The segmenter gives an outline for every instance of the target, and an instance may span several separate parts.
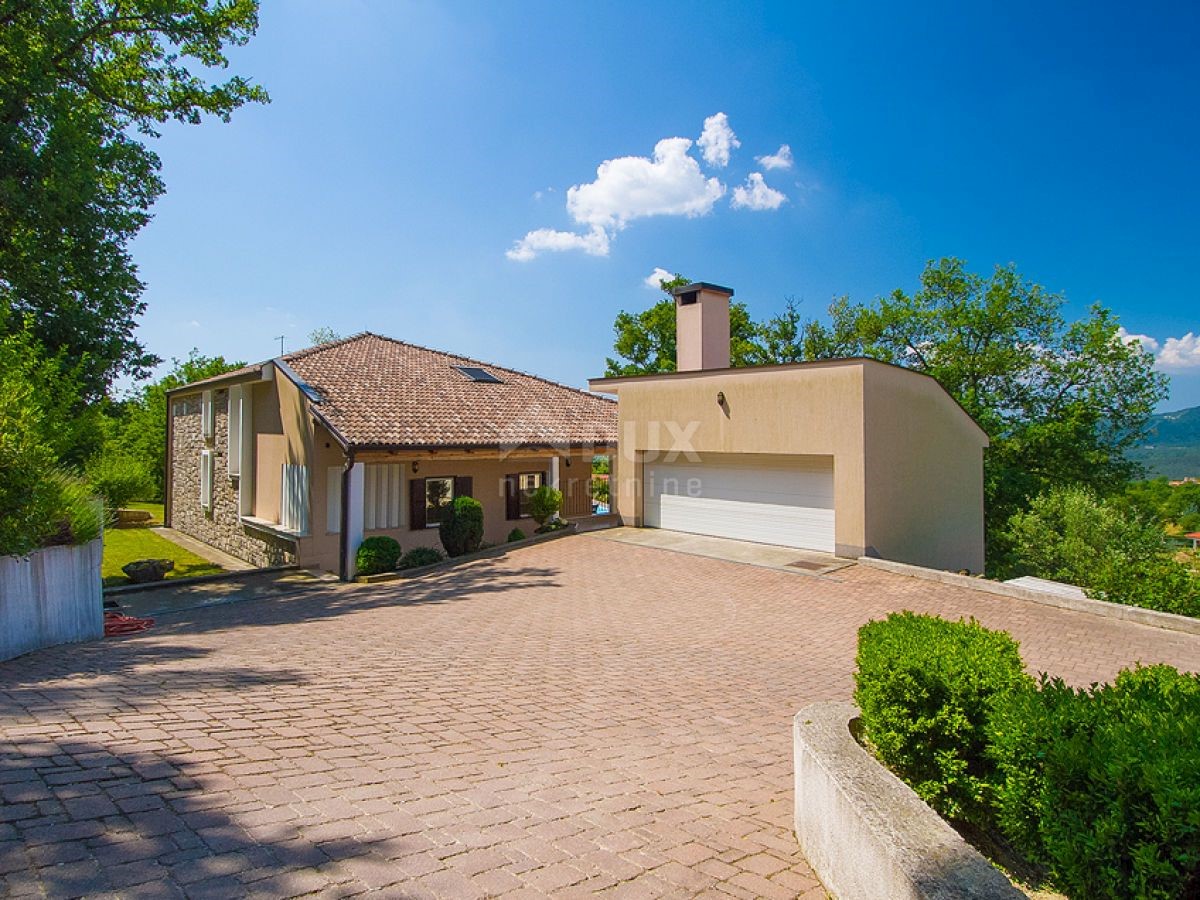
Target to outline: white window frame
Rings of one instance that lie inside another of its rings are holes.
[[[215,416],[213,396],[213,390],[204,390],[202,393],[201,412],[201,433],[204,438],[210,440],[214,437],[215,429]]]
[[[213,451],[206,449],[202,449],[200,459],[200,476],[199,497],[201,508],[207,511],[211,511],[213,503]]]
[[[531,518],[531,514],[528,510],[529,499],[532,493],[546,484],[546,473],[542,471],[517,473],[517,480],[518,510],[520,518]],[[531,478],[536,479],[537,483],[526,491],[523,485],[524,480]]]
[[[240,475],[242,430],[241,421],[243,398],[243,389],[241,385],[235,385],[229,389],[228,396],[227,419],[227,462],[228,473],[231,478]]]

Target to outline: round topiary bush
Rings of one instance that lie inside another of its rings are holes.
[[[520,541],[526,538],[526,534],[519,528],[515,528],[507,535],[507,541],[510,542]]]
[[[562,492],[548,485],[543,485],[533,491],[529,498],[529,510],[532,517],[540,526],[544,526],[561,510],[563,498]]]
[[[401,553],[401,548],[398,542],[392,538],[380,535],[366,538],[359,546],[356,556],[356,566],[359,575],[371,575],[391,571],[395,569]]]
[[[415,547],[403,555],[396,567],[400,570],[406,570],[439,563],[445,558],[441,552],[432,547]]]
[[[478,550],[483,538],[483,508],[480,502],[470,497],[457,497],[450,506],[443,508],[442,518],[439,527],[440,539],[448,555],[452,557],[459,556]]]

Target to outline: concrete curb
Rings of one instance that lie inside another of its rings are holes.
[[[795,799],[795,832],[806,858],[830,894],[839,900],[969,900],[1014,900],[1025,897],[914,793],[854,740],[849,727],[860,711],[850,702],[823,702],[804,707],[794,718]]]
[[[131,584],[106,587],[102,590],[105,596],[117,596],[168,587],[176,587],[231,580],[244,577],[300,569],[296,564],[280,566],[224,572],[178,579],[165,579],[158,581],[139,584]]]
[[[1126,621],[1157,628],[1196,635],[1200,635],[1200,619],[1099,600],[1074,598],[970,576],[869,557],[859,557],[859,565],[880,569],[894,573],[1040,604]]]
[[[510,551],[573,535],[579,533],[573,524],[565,528],[544,534],[536,534],[519,541],[510,542],[461,556],[446,559],[429,565],[408,569],[356,577],[353,582],[361,584],[377,584],[404,580],[434,572],[449,569],[462,564],[482,559],[502,557]]]

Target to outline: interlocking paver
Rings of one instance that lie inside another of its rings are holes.
[[[122,896],[349,896],[364,892],[410,897],[581,895],[823,896],[791,833],[791,716],[806,702],[851,696],[856,629],[899,608],[975,619],[1014,633],[1030,666],[1086,685],[1138,660],[1200,668],[1200,639],[857,567],[820,579],[578,536],[540,545],[415,581],[365,587],[329,585],[302,595],[173,613],[144,636],[43,650],[0,666],[0,894],[113,892]]]

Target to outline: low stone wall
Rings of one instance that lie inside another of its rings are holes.
[[[1200,634],[1200,619],[1186,616],[1106,601],[1068,596],[1028,587],[881,559],[860,557],[858,563],[865,566],[885,570],[893,573],[1055,607],[1132,622],[1143,625],[1192,634]]]
[[[795,795],[795,829],[800,845],[813,869],[831,895],[840,900],[919,900],[1014,900],[1025,896],[968,844],[926,804],[855,741],[849,724],[860,715],[856,705],[846,702],[826,702],[804,707],[794,719]]]
[[[98,539],[86,545],[47,548],[23,557],[10,556],[0,557],[0,660],[6,660],[35,650],[60,644],[98,639],[103,636],[103,601],[101,571],[102,540]]]

